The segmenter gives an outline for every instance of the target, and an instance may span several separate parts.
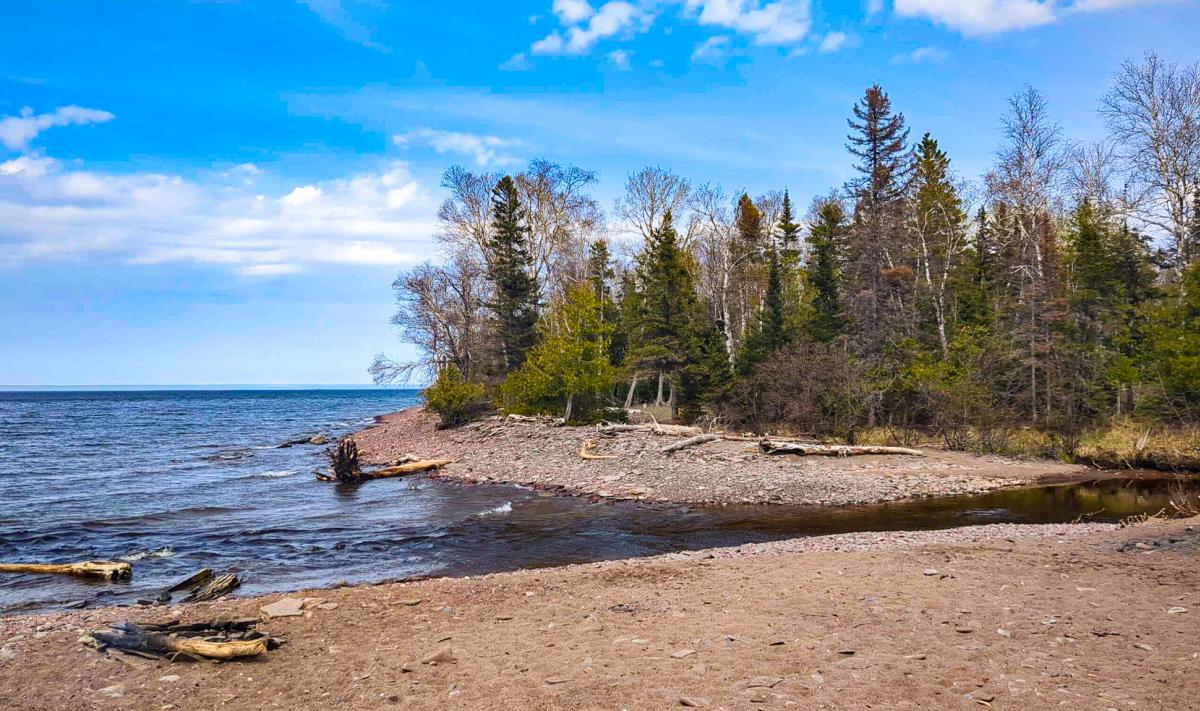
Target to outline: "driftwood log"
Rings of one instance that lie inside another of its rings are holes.
[[[704,433],[699,427],[655,423],[649,424],[602,423],[596,427],[599,434],[609,436],[627,432],[647,432],[658,435],[683,436],[692,436]]]
[[[899,447],[871,446],[824,445],[765,439],[758,443],[761,451],[767,454],[787,454],[803,456],[820,456],[843,457],[865,455],[897,455],[924,456],[921,450]]]
[[[723,435],[713,434],[702,434],[678,441],[659,450],[663,453],[669,453],[694,446],[723,439]]]
[[[318,480],[329,482],[352,483],[360,483],[369,480],[398,477],[430,470],[437,470],[454,462],[449,459],[419,459],[367,472],[359,471],[356,477],[348,480],[342,479],[317,472],[316,476]]]
[[[241,581],[236,575],[229,573],[211,579],[195,589],[183,599],[183,602],[194,602],[214,600],[229,594],[241,585]]]
[[[90,636],[103,645],[130,652],[172,659],[182,656],[201,659],[222,660],[259,656],[268,650],[268,638],[264,635],[251,639],[239,639],[219,641],[152,632],[132,623],[127,622],[113,627],[112,632],[93,631]]]
[[[85,577],[99,578],[113,581],[126,580],[132,578],[132,566],[129,562],[117,561],[86,561],[66,564],[0,563],[0,573],[64,574]]]
[[[582,445],[579,451],[579,455],[582,459],[591,461],[596,460],[610,460],[619,458],[615,455],[601,455],[592,453],[592,449],[594,445],[593,440],[585,440]]]

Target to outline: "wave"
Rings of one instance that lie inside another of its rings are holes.
[[[150,558],[166,558],[174,556],[175,552],[169,547],[162,547],[162,548],[147,550],[142,550],[118,557],[119,559],[128,562],[135,562]]]
[[[261,478],[281,478],[291,476],[297,474],[298,470],[271,470],[263,472],[254,475],[254,477]]]
[[[513,509],[511,500],[498,506],[476,514],[476,516],[483,517],[493,515],[507,514],[512,512]]]

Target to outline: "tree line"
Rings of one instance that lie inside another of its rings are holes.
[[[1121,66],[1098,110],[1109,131],[1106,139],[1086,146],[1067,139],[1041,93],[1028,85],[1010,98],[994,165],[977,181],[964,180],[932,134],[916,136],[883,88],[871,85],[850,111],[846,144],[855,179],[799,208],[787,190],[754,197],[650,166],[632,173],[609,215],[591,195],[597,173],[540,159],[515,175],[477,173],[453,166],[442,177],[449,196],[439,210],[437,239],[445,259],[406,271],[394,283],[398,307],[393,321],[421,355],[414,363],[397,363],[380,356],[371,368],[377,381],[431,377],[425,398],[450,422],[490,405],[520,414],[553,413],[577,422],[613,417],[614,409],[653,403],[681,421],[711,420],[732,427],[794,431],[850,439],[866,428],[938,434],[951,446],[988,449],[993,431],[1017,424],[1049,432],[1069,450],[1083,431],[1120,415],[1174,423],[1200,420],[1200,65],[1177,66],[1151,53]]]

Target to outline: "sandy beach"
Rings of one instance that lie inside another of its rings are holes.
[[[613,437],[600,437],[595,427],[556,427],[546,424],[491,418],[449,430],[436,430],[436,417],[417,407],[381,417],[376,425],[354,435],[366,462],[386,465],[405,455],[453,459],[454,463],[438,471],[437,476],[466,481],[504,482],[592,497],[704,504],[800,504],[833,505],[873,503],[919,497],[980,493],[1001,488],[1091,477],[1096,472],[1081,466],[1049,461],[1029,461],[926,448],[921,456],[804,457],[762,454],[751,441],[716,441],[668,454],[662,448],[682,438],[640,432],[622,433]],[[590,440],[595,454],[616,456],[606,460],[583,460],[578,452]]]
[[[1196,557],[1200,544],[1196,526],[1186,521],[1122,527],[1092,525],[1000,526],[899,534],[855,534],[643,559],[463,578],[314,591],[286,597],[311,598],[304,616],[269,620],[261,626],[287,643],[258,660],[222,664],[156,661],[97,653],[77,641],[86,630],[123,620],[208,619],[218,615],[259,616],[263,605],[286,596],[150,609],[104,609],[0,620],[0,704],[13,709],[390,708],[527,708],[531,709],[754,708],[1191,708],[1200,693]]]

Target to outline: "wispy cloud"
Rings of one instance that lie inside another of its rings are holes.
[[[353,18],[341,0],[298,0],[324,22],[338,30],[346,39],[371,49],[384,52],[391,52],[390,47],[373,40],[371,30]]]
[[[730,37],[723,35],[717,35],[706,39],[695,47],[691,55],[691,60],[693,63],[700,62],[717,63],[724,58],[726,50],[731,42]]]
[[[499,65],[499,69],[503,71],[518,72],[531,71],[534,67],[524,52],[514,55]]]
[[[416,144],[426,145],[440,154],[456,154],[468,156],[478,165],[484,167],[491,165],[507,165],[517,162],[516,158],[504,154],[503,150],[520,146],[522,142],[488,135],[420,128],[406,133],[393,136],[393,141],[397,146],[406,147]]]
[[[857,37],[839,31],[828,33],[822,38],[817,47],[818,52],[824,54],[836,52],[842,49],[854,46],[858,42]]]
[[[554,11],[565,27],[565,33],[557,30],[530,45],[532,54],[585,54],[599,41],[624,33],[647,28],[653,18],[631,3],[618,0],[607,2],[594,12],[590,5],[572,0],[564,3],[560,0],[554,4]]]
[[[109,173],[70,167],[50,157],[25,155],[0,164],[0,245],[16,262],[106,256],[137,264],[192,262],[227,266],[234,273],[259,277],[293,273],[308,264],[398,265],[418,260],[428,254],[427,239],[435,227],[435,202],[402,162],[387,163],[381,169],[334,180],[298,185],[273,194],[260,192],[237,177],[248,171],[243,167],[197,179],[162,173]]]
[[[631,56],[629,52],[621,49],[610,51],[607,56],[610,63],[617,69],[623,71],[629,70],[631,66]]]
[[[897,16],[909,18],[924,18],[968,36],[988,35],[1028,29],[1053,24],[1069,14],[1099,12],[1141,5],[1160,4],[1171,0],[1076,0],[1065,2],[1058,0],[894,0],[894,11]]]
[[[948,55],[946,51],[936,47],[930,46],[923,46],[910,52],[897,54],[892,57],[890,61],[892,65],[907,64],[930,63],[939,63],[945,59]]]
[[[18,116],[7,116],[0,119],[0,143],[12,150],[24,150],[42,132],[50,128],[108,122],[116,118],[111,112],[70,105],[61,107],[50,113],[35,114],[32,108],[24,107]]]

